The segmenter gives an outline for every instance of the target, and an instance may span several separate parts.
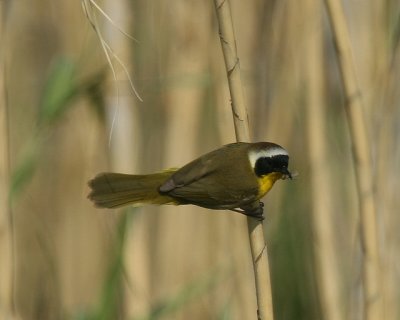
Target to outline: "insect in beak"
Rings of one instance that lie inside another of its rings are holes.
[[[282,171],[283,174],[282,179],[283,180],[288,179],[292,180],[293,178],[293,177],[290,171],[286,168],[285,167]]]

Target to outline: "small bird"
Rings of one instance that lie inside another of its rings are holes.
[[[129,205],[139,206],[145,204],[153,204],[160,205],[164,204],[183,205],[191,204],[206,208],[217,210],[231,210],[263,220],[263,203],[259,201],[271,188],[278,179],[293,178],[288,168],[289,156],[287,151],[279,145],[269,142],[246,143],[238,142],[225,145],[198,158],[178,169],[169,169],[151,174],[137,175],[114,173],[101,173],[88,182],[92,192],[87,197],[94,202],[97,207],[114,208]]]

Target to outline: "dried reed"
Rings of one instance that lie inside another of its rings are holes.
[[[312,221],[314,241],[314,248],[318,293],[320,297],[322,314],[326,320],[343,320],[344,309],[340,299],[340,283],[338,275],[338,260],[335,254],[335,237],[333,225],[332,208],[333,199],[332,180],[327,165],[329,163],[327,133],[327,113],[324,104],[324,75],[322,67],[323,61],[322,20],[321,12],[322,7],[318,1],[310,0],[305,2],[305,13],[309,18],[305,24],[304,34],[306,35],[305,46],[307,60],[306,64],[307,88],[307,126],[309,146],[309,164],[312,169],[310,173],[311,191]]]
[[[247,111],[244,103],[243,90],[240,73],[239,59],[237,55],[237,51],[230,6],[228,0],[215,0],[215,4],[220,35],[220,39],[227,73],[231,98],[232,110],[234,120],[236,137],[237,141],[250,141]],[[250,243],[253,262],[258,310],[258,319],[267,320],[273,319],[273,310],[269,268],[267,252],[267,246],[265,242],[262,222],[255,220],[254,218],[248,217],[247,219]]]
[[[376,210],[373,187],[371,157],[371,144],[369,143],[361,91],[358,83],[354,64],[352,56],[352,51],[346,21],[340,0],[325,0],[332,29],[339,63],[341,79],[343,84],[346,101],[345,107],[351,137],[353,157],[355,169],[359,205],[361,241],[364,257],[363,265],[364,305],[364,318],[368,320],[382,319],[381,300],[382,302],[380,276],[380,262],[378,244],[378,235],[376,219]]]
[[[0,318],[5,319],[9,319],[13,313],[13,278],[14,280],[13,249],[12,216],[9,199],[9,128],[6,96],[5,83],[5,53],[6,45],[0,51],[0,259],[2,262],[0,265]],[[6,3],[0,3],[0,38],[4,44],[6,23],[5,24]]]

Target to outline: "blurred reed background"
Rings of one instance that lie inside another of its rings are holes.
[[[143,102],[135,97],[123,68],[114,57],[116,81],[99,42],[78,1],[3,1],[0,6],[0,319],[255,319],[256,301],[245,217],[231,212],[216,212],[194,207],[151,207],[113,211],[95,209],[87,199],[87,181],[100,171],[149,172],[182,165],[199,155],[234,140],[229,98],[213,3],[209,1],[103,1],[98,3],[116,24],[135,37],[137,42],[126,37],[96,9],[92,8],[104,38],[128,69]],[[316,1],[231,1],[253,141],[273,141],[287,148],[291,156],[291,168],[301,174],[293,181],[278,182],[265,199],[266,225],[276,319],[363,319],[360,231],[353,165],[336,54],[323,3]],[[344,2],[365,109],[372,151],[381,259],[384,319],[400,319],[400,197],[400,153],[398,148],[400,111],[399,1],[351,1]]]

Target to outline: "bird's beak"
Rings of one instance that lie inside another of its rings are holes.
[[[283,175],[282,179],[284,180],[288,178],[292,180],[293,178],[291,172],[286,168],[282,170]]]

